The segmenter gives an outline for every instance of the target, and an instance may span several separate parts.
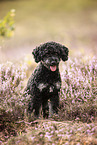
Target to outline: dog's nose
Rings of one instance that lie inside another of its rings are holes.
[[[52,66],[56,65],[56,63],[57,62],[53,61],[51,63]]]

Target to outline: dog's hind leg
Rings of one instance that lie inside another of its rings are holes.
[[[29,95],[30,101],[29,100],[28,106],[27,113],[30,114],[32,113],[34,108],[33,107],[33,96]]]

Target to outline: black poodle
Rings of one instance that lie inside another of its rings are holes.
[[[26,96],[29,95],[31,99],[28,106],[28,112],[31,113],[34,111],[34,114],[37,119],[39,116],[39,111],[42,104],[43,116],[44,118],[48,118],[49,112],[49,106],[50,106],[50,113],[51,115],[55,114],[53,113],[58,114],[59,100],[59,94],[61,86],[61,80],[59,70],[59,63],[61,59],[64,61],[68,60],[68,48],[58,43],[54,42],[47,42],[34,49],[32,53],[34,55],[35,61],[36,63],[40,62],[34,72],[29,79],[27,85],[25,92],[26,92]],[[50,105],[49,105],[48,104],[48,100],[50,101]]]

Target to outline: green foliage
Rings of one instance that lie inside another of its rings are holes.
[[[13,36],[13,32],[15,28],[14,26],[14,22],[15,10],[13,9],[9,11],[5,17],[1,20],[0,21],[0,36],[5,37],[12,37]]]

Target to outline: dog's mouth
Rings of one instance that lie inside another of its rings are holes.
[[[50,70],[52,71],[56,71],[57,68],[56,65],[52,65],[54,66],[50,66]]]

